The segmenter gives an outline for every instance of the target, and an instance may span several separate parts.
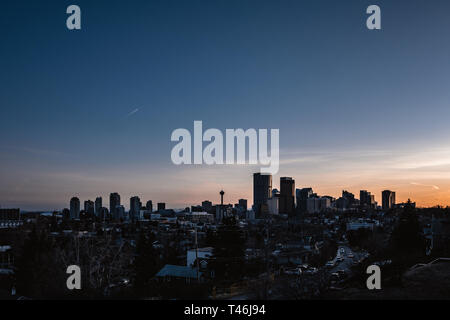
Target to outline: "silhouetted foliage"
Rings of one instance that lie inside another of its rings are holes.
[[[148,235],[141,231],[136,245],[136,254],[133,265],[134,275],[133,284],[137,294],[141,295],[149,294],[151,290],[150,289],[151,280],[158,271],[160,266],[159,253],[153,247],[153,243],[155,240],[154,234],[150,233]]]
[[[349,230],[347,233],[347,238],[351,246],[356,246],[362,248],[363,248],[366,241],[371,237],[373,233],[370,229],[366,228],[359,228],[361,229],[353,230]]]
[[[16,268],[15,272],[16,278],[16,287],[18,294],[34,298],[54,298],[61,295],[65,288],[65,283],[64,274],[61,266],[57,264],[57,260],[55,257],[55,252],[51,242],[43,231],[39,236],[35,229],[33,230],[25,241],[20,254],[16,261]]]
[[[400,214],[399,219],[392,233],[390,238],[388,251],[393,261],[393,268],[400,282],[402,273],[409,267],[424,260],[426,243],[414,208],[407,205]]]
[[[213,259],[210,261],[209,266],[215,273],[216,278],[219,280],[228,280],[232,281],[240,278],[244,262],[245,244],[244,236],[237,223],[236,219],[233,217],[228,217],[223,219],[222,224],[218,229],[216,238],[214,241]]]
[[[425,243],[421,228],[415,211],[411,206],[406,206],[400,214],[399,220],[393,231],[391,235],[390,243],[393,250],[403,255],[408,254],[423,254],[425,249]]]

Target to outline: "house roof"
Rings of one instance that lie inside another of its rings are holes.
[[[197,278],[197,271],[191,267],[166,264],[156,275],[156,277],[163,277],[167,276],[181,278]],[[201,276],[202,272],[199,272],[199,276]]]

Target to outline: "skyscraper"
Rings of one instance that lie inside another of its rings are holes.
[[[153,207],[152,200],[148,200],[146,203],[146,210],[150,212],[151,214],[153,211]]]
[[[97,197],[95,201],[95,215],[98,216],[99,216],[101,211],[102,205],[102,199],[101,197]]]
[[[371,193],[366,190],[360,190],[360,205],[363,206],[368,207],[372,207],[375,205],[375,201],[374,197]]]
[[[241,207],[244,212],[247,211],[247,200],[245,199],[239,199],[238,201],[239,207]]]
[[[382,192],[382,209],[384,210],[388,210],[393,208],[395,204],[395,192],[389,190],[385,190],[383,191]]]
[[[343,190],[342,193],[342,197],[341,197],[336,201],[336,205],[338,209],[346,210],[352,208],[356,205],[357,201],[356,202],[354,194],[349,192],[345,190]]]
[[[272,175],[263,175],[260,173],[254,173],[253,178],[253,202],[254,210],[256,215],[261,215],[261,206],[267,206],[267,200],[271,197],[272,187]]]
[[[142,205],[139,197],[137,196],[135,196],[130,198],[130,205],[129,218],[133,221],[139,216],[140,210]]]
[[[281,214],[285,214],[292,215],[294,211],[294,207],[295,185],[295,180],[294,180],[290,177],[281,177],[280,180],[280,186],[279,209],[279,213]]]
[[[276,189],[273,189],[271,198],[268,199],[268,210],[269,214],[276,215],[280,214],[279,213],[280,192]]]
[[[210,212],[212,209],[212,202],[208,200],[206,200],[202,202],[202,210],[206,212]]]
[[[101,220],[106,221],[104,220],[109,220],[110,218],[109,212],[107,208],[103,207],[102,206],[99,210],[98,216]]]
[[[162,211],[165,210],[165,203],[157,203],[157,209],[158,211]]]
[[[311,197],[313,194],[313,189],[311,188],[303,188],[301,189],[296,189],[297,212],[299,213],[303,213],[307,212],[307,199]]]
[[[117,205],[115,209],[115,214],[114,219],[116,220],[120,220],[124,219],[125,215],[125,209],[123,205]]]
[[[120,207],[120,195],[117,193],[111,193],[110,196],[110,213],[114,219],[115,218],[117,217],[116,209],[119,205]]]
[[[93,215],[94,213],[94,202],[90,200],[86,200],[84,203],[84,210],[85,212]]]
[[[79,198],[76,197],[72,197],[70,201],[70,219],[79,219],[80,213],[80,202]]]

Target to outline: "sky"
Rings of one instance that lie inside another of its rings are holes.
[[[280,170],[274,177],[274,187],[278,187],[280,176],[293,176],[297,187],[311,187],[319,194],[339,197],[343,188],[359,196],[359,189],[368,189],[381,203],[381,190],[388,189],[397,191],[397,201],[414,200],[419,206],[450,205],[450,36],[449,2],[417,0],[380,1],[270,0],[169,0],[23,1],[3,0],[0,12],[0,206],[34,210],[58,210],[69,206],[70,197],[78,196],[82,201],[102,196],[107,207],[110,192],[119,192],[127,209],[130,197],[136,195],[143,201],[166,202],[168,207],[183,208],[207,199],[218,203],[220,189],[225,190],[225,202],[236,203],[239,198],[246,198],[252,203],[252,173],[259,171],[260,165],[175,166],[170,157],[174,143],[169,140],[173,130],[183,127],[193,132],[193,120],[202,120],[204,128],[280,129]],[[66,9],[72,3],[81,7],[82,30],[71,31],[66,28]],[[381,30],[368,30],[366,8],[373,3],[381,7]]]

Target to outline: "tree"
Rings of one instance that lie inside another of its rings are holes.
[[[360,228],[356,230],[351,230],[347,231],[347,238],[351,247],[352,246],[363,248],[365,244],[373,234],[372,230],[371,230],[367,228]]]
[[[239,227],[235,218],[233,217],[227,217],[223,219],[222,224],[219,228],[217,234],[213,247],[213,259],[209,262],[209,267],[213,269],[216,277],[220,280],[234,280],[239,279],[242,273],[242,267],[244,262],[245,244],[245,240],[242,232]]]
[[[136,254],[133,265],[134,275],[133,284],[137,294],[142,295],[148,294],[150,291],[150,282],[153,277],[158,271],[160,266],[159,259],[159,255],[157,251],[153,247],[153,243],[155,239],[153,234],[151,233],[147,235],[141,230],[137,243],[136,248]]]
[[[407,205],[400,214],[399,220],[391,235],[390,241],[392,248],[398,253],[403,255],[406,254],[423,254],[425,249],[425,243],[421,228],[414,209],[413,207]]]
[[[16,288],[18,294],[33,298],[52,298],[61,297],[65,289],[65,271],[58,263],[53,244],[48,238],[45,232],[41,232],[38,236],[37,230],[33,229],[29,236],[25,241],[22,247],[16,262],[15,274],[16,278]]]
[[[397,276],[400,278],[404,270],[414,264],[423,260],[426,246],[426,243],[414,208],[410,205],[406,205],[402,212],[400,213],[399,220],[391,235],[389,243],[389,250],[392,260],[397,271]]]

